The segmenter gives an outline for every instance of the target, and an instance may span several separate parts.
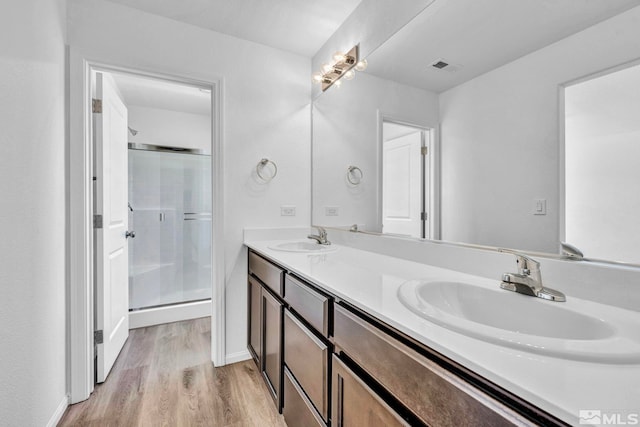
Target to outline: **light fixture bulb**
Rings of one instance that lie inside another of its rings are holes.
[[[323,74],[331,73],[333,70],[333,66],[329,64],[325,63],[321,65],[321,70]]]
[[[350,70],[345,73],[344,72],[343,78],[346,80],[352,80],[355,76],[355,71],[352,69],[350,69]]]
[[[340,62],[345,60],[345,54],[339,51],[336,51],[333,55],[332,57],[335,62]]]
[[[312,79],[313,83],[321,83],[323,79],[323,76],[321,72],[316,72],[312,74]]]
[[[334,83],[334,84],[336,87],[340,87],[342,85],[342,81],[340,80],[336,80]]]
[[[364,71],[367,67],[368,63],[366,59],[362,59],[356,64],[354,68],[358,71]]]

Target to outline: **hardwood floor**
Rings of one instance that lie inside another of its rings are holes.
[[[59,426],[281,426],[286,426],[283,417],[279,415],[254,362],[250,360],[214,369],[210,355],[210,318],[192,320],[131,330],[129,338],[105,383],[97,385],[94,392],[88,400],[69,407],[62,419]]]

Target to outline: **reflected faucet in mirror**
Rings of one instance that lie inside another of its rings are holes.
[[[316,240],[318,244],[323,245],[329,245],[332,243],[331,242],[327,240],[327,234],[326,230],[322,227],[316,226],[318,230],[318,235],[311,234],[306,237],[310,239]]]
[[[505,252],[515,254],[518,267],[518,273],[503,273],[500,288],[507,290],[552,301],[563,302],[567,300],[564,294],[556,290],[544,287],[542,283],[540,268],[540,263],[521,253],[500,248],[500,252]]]
[[[569,259],[578,260],[582,260],[584,256],[584,255],[581,250],[574,246],[566,242],[561,242],[561,247],[562,255],[563,255]]]

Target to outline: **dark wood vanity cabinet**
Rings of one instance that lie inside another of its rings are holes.
[[[266,260],[253,252],[249,252],[248,299],[248,319],[247,342],[248,348],[258,367],[266,383],[278,410],[281,411],[282,405],[282,348],[283,304],[280,298],[284,273],[282,269]]]
[[[421,426],[489,427],[546,425],[551,426],[566,426],[561,421],[449,359],[354,307],[290,273],[250,251],[249,258],[248,300],[249,308],[248,347],[261,370],[277,405],[289,427],[308,426],[332,427]]]
[[[330,368],[332,347],[328,339],[332,298],[307,283],[285,272],[285,270],[254,252],[249,250],[248,275],[248,319],[247,342],[248,348],[259,369],[279,411],[283,411],[290,426],[303,425],[311,419],[322,427],[329,423],[330,393]]]

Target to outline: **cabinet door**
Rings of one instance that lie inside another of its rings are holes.
[[[282,304],[263,287],[261,300],[262,316],[262,363],[263,375],[269,387],[271,393],[276,403],[279,412],[281,409],[281,399],[282,365],[281,361],[282,349],[282,315],[283,311]]]
[[[249,276],[248,283],[248,348],[252,356],[260,369],[262,369],[261,360],[261,291],[262,287],[257,281],[250,277]]]
[[[333,370],[332,413],[332,420],[335,427],[374,427],[409,426],[409,424],[404,420],[344,364],[334,354],[332,365]]]

